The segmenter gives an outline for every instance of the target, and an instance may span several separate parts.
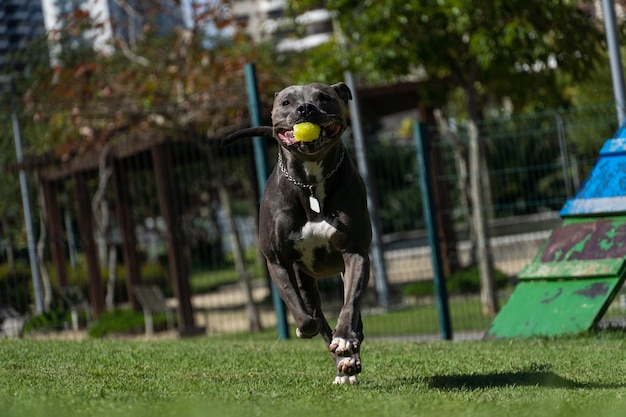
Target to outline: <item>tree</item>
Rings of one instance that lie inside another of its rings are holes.
[[[467,117],[471,130],[470,141],[477,141],[469,147],[477,153],[467,161],[471,187],[479,187],[469,193],[475,209],[483,203],[475,199],[489,198],[481,195],[481,190],[489,190],[489,184],[481,173],[486,171],[484,143],[485,139],[480,123],[485,117],[485,109],[491,103],[498,103],[505,97],[509,97],[517,108],[532,107],[543,108],[568,102],[569,96],[565,84],[587,78],[601,55],[600,47],[604,41],[600,27],[587,12],[592,6],[591,1],[563,0],[443,0],[433,1],[367,0],[329,0],[325,7],[336,13],[340,29],[333,42],[314,51],[304,65],[304,75],[319,74],[323,80],[328,77],[328,68],[350,69],[366,82],[391,81],[407,77],[429,80],[445,80],[444,84],[439,83],[427,94],[433,103],[441,106],[457,90],[463,91],[464,103],[462,111],[455,115]],[[314,0],[292,0],[291,5],[298,12],[319,3]],[[493,288],[490,265],[480,269],[484,282]],[[486,314],[495,315],[495,295],[492,291],[491,302],[483,304]],[[479,254],[478,259],[489,259]],[[483,235],[481,241],[489,237]]]
[[[29,124],[30,151],[37,152],[50,151],[65,161],[98,151],[102,156],[98,182],[99,186],[92,202],[96,220],[96,230],[104,257],[109,251],[109,273],[115,273],[114,250],[110,240],[112,215],[109,205],[111,169],[107,162],[107,153],[113,143],[123,141],[144,140],[156,137],[165,137],[172,140],[191,139],[202,142],[209,138],[217,138],[223,130],[248,124],[246,95],[243,86],[243,64],[257,60],[257,52],[241,34],[224,39],[205,30],[208,25],[219,29],[233,22],[224,12],[225,2],[198,3],[194,3],[194,24],[191,28],[179,27],[170,33],[160,33],[157,25],[145,24],[132,43],[118,37],[111,38],[108,47],[96,50],[89,42],[93,37],[83,36],[83,32],[96,30],[101,26],[85,9],[68,10],[64,21],[53,38],[58,41],[53,65],[39,65],[33,69],[32,75],[22,79],[20,93],[26,114],[35,123]],[[228,180],[242,183],[251,179],[231,171]],[[263,76],[258,78],[262,88],[268,89],[276,79]],[[183,217],[193,209],[188,202]],[[147,188],[153,183],[147,181],[140,186]],[[141,3],[159,5],[161,1]],[[134,7],[125,3],[126,8]]]
[[[313,54],[313,59],[325,54],[325,60],[309,60],[306,67],[320,75],[327,74],[330,63],[338,67],[337,75],[350,68],[368,82],[386,81],[406,77],[449,80],[451,87],[461,88],[465,93],[467,117],[476,121],[483,119],[484,106],[492,100],[510,96],[519,109],[532,102],[536,106],[563,102],[567,98],[562,83],[586,79],[601,56],[600,47],[604,41],[600,25],[587,12],[592,2],[588,0],[513,0],[449,0],[410,2],[395,0],[368,1],[350,0],[329,0],[325,6],[336,13],[341,30],[332,44],[324,46]],[[303,10],[315,4],[316,0],[291,0],[294,10]]]

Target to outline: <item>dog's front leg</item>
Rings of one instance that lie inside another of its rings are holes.
[[[292,315],[295,321],[299,335],[304,335],[300,337],[312,337],[320,331],[320,321],[314,317],[314,312],[307,310],[305,303],[299,291],[299,286],[295,276],[295,271],[292,269],[288,269],[277,263],[268,262],[267,267],[273,282],[281,298],[285,303]]]
[[[295,271],[299,290],[299,294],[302,300],[306,312],[312,315],[318,323],[319,327],[314,333],[305,333],[304,329],[298,328],[296,330],[297,336],[301,338],[311,338],[319,332],[329,346],[332,336],[332,330],[325,317],[322,310],[321,296],[320,294],[317,280],[305,273],[297,267]]]
[[[345,253],[344,257],[345,269],[343,276],[344,284],[344,304],[341,310],[329,349],[334,354],[338,357],[337,362],[337,373],[351,376],[361,372],[360,347],[363,337],[363,328],[360,310],[360,304],[369,279],[370,263],[367,253]]]

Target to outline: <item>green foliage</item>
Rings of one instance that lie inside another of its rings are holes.
[[[546,138],[558,138],[556,115],[546,114],[533,117],[512,119],[483,124],[483,128],[489,138],[486,148],[486,158],[490,171],[490,178],[494,207],[501,217],[532,213],[545,209],[558,210],[566,198],[566,190],[563,186],[562,162],[558,140],[546,140]]]
[[[476,265],[463,268],[445,278],[447,291],[452,295],[465,295],[478,293],[480,290],[480,275],[478,267]],[[434,295],[434,285],[432,281],[418,281],[407,284],[403,287],[403,294],[406,296],[413,296],[422,297]],[[510,282],[506,274],[496,269],[494,275],[497,289],[503,289],[509,286]]]
[[[31,274],[30,269],[26,263],[19,261],[15,263],[15,267],[13,270],[9,264],[0,264],[0,304],[11,306],[19,312],[24,313],[28,311],[31,298]]]
[[[241,32],[228,37],[214,36],[217,28],[222,29],[233,23],[231,13],[226,11],[228,1],[214,1],[194,5],[192,28],[176,27],[166,33],[158,22],[158,14],[167,12],[159,2],[152,1],[142,6],[141,14],[146,20],[136,30],[141,31],[131,40],[115,37],[93,49],[94,34],[103,28],[89,11],[76,8],[63,16],[62,26],[55,34],[59,48],[53,68],[48,62],[35,64],[20,80],[17,95],[28,114],[29,125],[24,137],[26,147],[40,152],[49,150],[66,159],[91,151],[101,149],[103,144],[131,138],[153,138],[174,132],[203,137],[223,134],[222,129],[245,124],[247,104],[242,73],[243,65],[248,62],[258,62],[261,70],[270,66],[270,53],[256,48]],[[287,83],[283,74],[276,74],[271,77],[259,76],[260,90]],[[39,56],[49,56],[38,49]]]
[[[90,326],[88,332],[89,337],[100,338],[113,334],[142,334],[145,330],[145,326],[144,313],[126,309],[116,309],[116,310],[102,313]],[[167,316],[163,313],[153,315],[153,324],[155,330],[161,329],[165,329],[167,325]]]
[[[569,145],[574,152],[576,158],[583,161],[586,160],[595,162],[598,157],[598,151],[607,139],[612,137],[618,127],[613,104],[608,101],[603,105],[597,105],[581,109],[581,111],[574,111],[563,115],[564,122]],[[588,172],[583,171],[580,176],[586,179]]]
[[[153,261],[140,264],[140,271],[142,283],[146,285],[156,285],[160,287],[167,296],[171,296],[173,291],[169,277],[169,272],[166,264],[158,261]],[[75,285],[80,287],[85,295],[88,290],[88,275],[85,257],[79,256],[78,261],[75,267],[68,267],[67,274],[67,281],[69,285]],[[114,290],[116,303],[124,302],[128,301],[127,292],[127,275],[125,266],[121,264],[116,265],[115,280],[115,286]],[[47,269],[50,277],[52,286],[57,288],[59,284],[56,270],[52,265],[48,265]],[[108,281],[109,271],[107,267],[102,267],[100,273],[103,281]]]
[[[142,284],[147,285],[158,285],[166,296],[172,296],[173,291],[169,277],[169,272],[166,265],[160,262],[149,262],[141,264],[140,269]],[[117,297],[115,301],[122,302],[127,301],[126,281],[127,279],[126,270],[124,265],[118,265],[116,272],[116,288],[115,292]],[[108,275],[108,271],[105,267],[102,271],[102,278],[107,279]]]
[[[480,291],[480,275],[478,266],[469,266],[471,267],[463,268],[450,275],[449,279],[447,280],[449,292],[452,294],[465,294],[476,293]],[[496,285],[496,288],[501,289],[506,288],[510,283],[506,274],[496,269],[494,271],[494,277]]]
[[[417,281],[406,284],[402,287],[402,292],[404,296],[411,297],[432,297],[434,294],[434,284],[432,280],[428,280],[426,281]]]
[[[377,139],[368,145],[370,163],[374,172],[390,172],[395,175],[378,175],[374,176],[379,212],[379,217],[383,233],[391,233],[417,229],[423,226],[422,204],[417,171],[415,149],[411,146],[399,146],[390,141]]]
[[[232,254],[228,254],[225,258],[226,263],[223,265],[218,265],[208,269],[199,269],[192,272],[190,278],[190,285],[194,294],[199,294],[217,291],[222,286],[237,283],[240,279],[239,274],[235,267]],[[247,271],[252,280],[265,278],[264,265],[258,264],[257,259],[256,248],[249,248],[245,252]]]
[[[558,210],[568,196],[565,184],[565,173],[570,178],[574,177],[573,169],[577,169],[576,175],[580,178],[584,178],[597,159],[598,151],[607,138],[611,137],[617,127],[613,106],[607,104],[574,109],[569,111],[540,113],[512,118],[505,120],[493,120],[485,122],[482,127],[488,138],[486,145],[487,164],[489,168],[494,210],[498,212],[498,216],[510,216],[547,210]],[[563,161],[566,151],[567,160]]]
[[[11,226],[19,221],[21,214],[20,200],[18,197],[20,193],[19,183],[17,174],[10,174],[4,171],[12,164],[15,163],[15,155],[14,139],[11,120],[10,121],[11,112],[0,103],[0,169],[4,173],[0,179],[0,229],[4,238],[12,240],[21,232]]]
[[[565,102],[570,98],[563,85],[587,78],[602,55],[601,48],[604,38],[599,26],[587,16],[580,2],[567,0],[494,1],[490,0],[447,0],[423,2],[392,0],[362,2],[354,0],[333,0],[325,3],[327,9],[337,12],[341,33],[334,42],[310,53],[294,75],[301,73],[310,79],[312,73],[324,78],[329,70],[342,71],[349,68],[365,81],[374,82],[388,81],[408,75],[416,76],[425,73],[430,80],[447,80],[447,84],[436,86],[439,95],[442,89],[451,92],[456,87],[465,93],[467,115],[474,119],[481,119],[483,107],[491,100],[499,101],[504,96],[511,97],[517,109],[525,107],[528,103],[548,107]],[[293,0],[289,2],[295,10],[303,11],[317,3],[312,0]]]
[[[23,330],[24,334],[43,332],[48,332],[59,331],[68,328],[71,322],[71,314],[70,310],[64,309],[52,309],[49,311],[32,317],[24,324],[24,328]]]

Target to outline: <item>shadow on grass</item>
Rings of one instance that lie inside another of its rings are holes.
[[[472,375],[452,375],[434,376],[426,379],[426,384],[432,388],[444,390],[471,390],[495,388],[501,387],[532,386],[551,388],[557,388],[576,389],[580,388],[597,389],[624,388],[626,384],[611,384],[581,383],[569,380],[556,374],[548,369],[548,367],[542,366],[523,371]]]

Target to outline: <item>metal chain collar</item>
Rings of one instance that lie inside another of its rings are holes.
[[[280,152],[278,154],[278,164],[281,171],[287,179],[295,185],[304,188],[308,188],[313,195],[314,189],[328,179],[338,170],[342,163],[344,159],[345,153],[345,149],[346,148],[342,147],[342,152],[338,161],[336,165],[333,170],[329,173],[320,181],[314,184],[306,184],[298,181],[290,175],[283,163],[282,156]]]

